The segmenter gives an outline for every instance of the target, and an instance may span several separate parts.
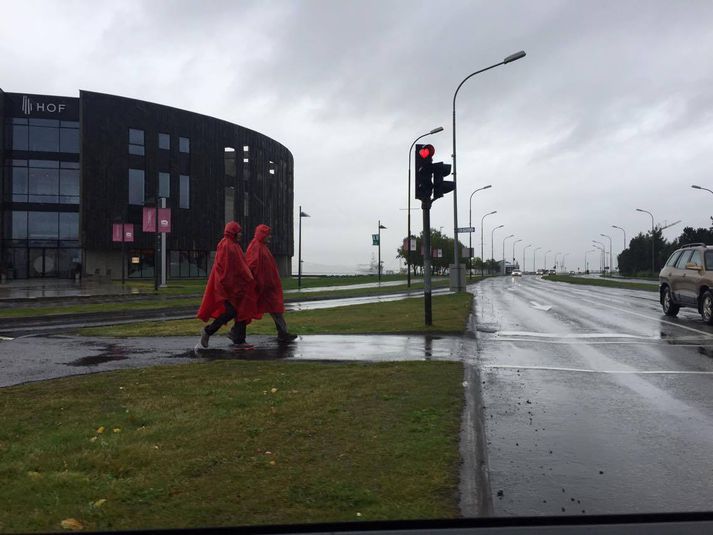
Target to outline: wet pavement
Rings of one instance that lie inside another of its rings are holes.
[[[219,359],[256,360],[367,361],[374,362],[418,360],[461,360],[474,352],[475,340],[468,337],[427,335],[314,335],[300,336],[294,343],[279,344],[274,336],[249,336],[250,343],[256,345],[254,350],[232,350],[229,339],[220,333],[211,338],[211,346],[195,355],[193,349],[199,337],[148,337],[124,339],[57,335],[28,336],[12,339],[0,339],[0,387],[66,376],[159,365],[173,365],[191,362],[202,362]]]
[[[702,323],[695,311],[682,309],[677,319],[663,316],[655,293],[622,289],[590,288],[546,281],[532,275],[516,279],[489,279],[475,286],[478,356],[467,364],[475,392],[471,401],[476,413],[468,423],[481,434],[482,443],[471,444],[470,466],[477,484],[476,501],[464,507],[466,513],[502,516],[710,511],[713,493],[713,328]]]

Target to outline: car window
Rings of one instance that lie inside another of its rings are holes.
[[[699,266],[703,265],[703,261],[702,254],[700,250],[694,250],[690,260],[689,259],[689,263],[693,263],[699,265]]]
[[[681,255],[676,263],[676,268],[679,269],[685,269],[685,266],[691,256],[693,251],[691,250],[688,250],[684,251],[682,255]]]
[[[666,263],[666,266],[673,266],[676,262],[681,252],[682,251],[675,251],[669,258]]]
[[[711,271],[713,271],[713,251],[706,251],[704,257],[705,255],[705,269]]]

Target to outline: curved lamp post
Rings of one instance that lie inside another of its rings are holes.
[[[547,264],[547,255],[552,251],[550,250],[549,250],[544,253],[543,269],[546,271],[548,271]]]
[[[503,240],[503,246],[502,263],[503,261],[502,274],[504,275],[506,274],[505,261],[505,241],[510,238],[515,236],[516,235],[512,234],[508,236],[506,236]]]
[[[587,255],[590,253],[595,252],[594,248],[593,250],[585,251],[585,272],[586,274],[589,270],[588,268],[588,264]]]
[[[513,268],[514,270],[515,256],[515,248],[516,244],[524,240],[522,239],[518,239],[513,242],[513,250],[512,254],[513,264]]]
[[[557,271],[558,262],[557,257],[563,253],[559,252],[555,254],[555,269],[556,273]]]
[[[536,247],[533,251],[533,273],[536,273],[536,254],[538,250],[542,249],[542,247]]]
[[[302,211],[301,206],[299,206],[299,230],[298,263],[298,289],[301,288],[302,263],[301,252],[301,232],[302,218],[306,217],[310,217],[308,214]]]
[[[605,234],[601,233],[600,232],[600,236],[605,237],[609,240],[610,247],[609,250],[609,273],[611,274],[613,267],[612,246],[612,241],[611,237]]]
[[[562,257],[562,263],[563,271],[567,270],[566,269],[565,258],[570,254],[568,253],[564,253]]]
[[[525,272],[525,266],[526,254],[526,250],[530,247],[532,247],[532,244],[527,244],[529,245],[524,246],[523,251],[523,266],[522,271],[523,269],[523,275]]]
[[[383,226],[379,219],[378,224],[378,281],[380,285],[381,279],[381,275],[382,269],[381,262],[381,258],[380,249],[381,251],[380,240],[381,230],[383,229],[387,229],[387,227]]]
[[[652,276],[655,272],[655,241],[654,232],[655,228],[654,223],[654,217],[652,213],[643,209],[637,208],[636,211],[643,212],[649,214],[651,218],[652,224]],[[704,189],[699,187],[698,189]]]
[[[407,269],[407,286],[410,287],[411,283],[410,265],[411,247],[411,167],[411,153],[413,148],[417,141],[426,136],[434,134],[443,131],[443,127],[440,126],[416,138],[410,146],[408,160],[408,190],[407,211],[408,215],[407,232],[407,244],[408,249],[406,253]]]
[[[498,226],[493,228],[491,232],[491,262],[495,261],[494,260],[494,232],[499,229],[505,227],[502,224]]]
[[[622,231],[624,236],[624,248],[623,246],[622,253],[628,247],[627,245],[626,232],[623,228],[615,225],[612,225],[612,228],[614,228],[618,229]],[[617,268],[619,267],[617,263]]]
[[[492,215],[497,213],[497,211],[491,211],[493,212],[486,213],[481,219],[481,258],[480,256],[481,262],[481,277],[485,276],[484,275],[484,262],[483,255],[484,257],[483,246],[483,230],[484,220],[486,216]]]
[[[453,166],[452,166],[454,210],[454,264],[457,274],[457,291],[462,291],[465,289],[460,287],[460,263],[458,246],[457,191],[456,127],[456,98],[460,89],[467,80],[476,75],[496,67],[510,63],[525,57],[526,53],[524,51],[520,51],[510,55],[500,62],[472,73],[462,80],[458,86],[453,96],[452,115],[452,132],[453,144],[452,158]]]
[[[479,191],[491,188],[493,185],[488,185],[481,188],[476,189],[471,193],[469,203],[469,228],[473,229],[472,228],[472,199],[474,194]],[[472,231],[469,231],[469,247],[471,251],[472,256]],[[472,266],[473,262],[471,257],[470,268],[470,277],[472,280]],[[481,252],[481,261],[482,259],[482,250]],[[482,239],[482,233],[481,235],[481,241]]]

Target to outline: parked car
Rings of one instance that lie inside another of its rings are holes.
[[[713,247],[702,243],[688,244],[677,250],[670,256],[659,274],[660,290],[660,301],[665,315],[673,317],[677,315],[681,307],[696,308],[701,315],[704,322],[713,326]]]

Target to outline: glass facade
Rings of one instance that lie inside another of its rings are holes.
[[[173,278],[202,277],[207,276],[208,268],[208,252],[204,251],[169,251],[169,276]]]
[[[129,169],[129,194],[128,203],[131,205],[144,205],[145,199],[145,175],[144,170],[134,169]]]
[[[79,154],[79,121],[62,121],[54,119],[36,119],[12,118],[10,131],[12,142],[11,149],[17,151],[46,152],[54,152]]]
[[[12,159],[6,167],[7,183],[5,201],[28,203],[79,204],[79,194],[80,174],[78,162],[62,162],[54,160],[26,160]]]

